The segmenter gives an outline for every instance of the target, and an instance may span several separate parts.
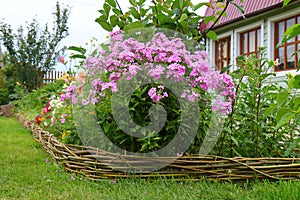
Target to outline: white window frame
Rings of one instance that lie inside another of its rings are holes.
[[[240,34],[244,32],[248,31],[255,28],[260,27],[261,31],[260,32],[260,43],[262,43],[258,46],[264,46],[264,22],[265,21],[261,20],[260,21],[250,24],[246,26],[240,27],[242,28],[235,29],[234,35],[235,41],[234,40],[235,44],[234,52],[235,58],[240,55],[240,38]]]
[[[234,46],[233,39],[233,31],[228,31],[230,32],[223,33],[218,35],[218,39],[222,39],[228,37],[230,37],[230,47],[231,47],[230,51],[230,55],[232,59],[231,59],[229,64],[232,65],[233,65],[234,61],[233,63],[235,57],[233,57],[233,44]],[[209,63],[210,65],[212,70],[214,71],[215,69],[215,56],[216,58],[215,51],[215,41],[211,39],[210,38],[210,43],[209,60],[210,58]],[[232,71],[232,69],[229,70]]]
[[[295,8],[295,9],[290,10],[268,18],[267,21],[267,28],[268,33],[271,33],[271,37],[268,37],[267,40],[267,44],[268,48],[267,53],[269,59],[274,60],[274,50],[273,48],[275,44],[274,43],[274,32],[275,22],[291,17],[296,16],[294,15],[300,14],[300,12],[299,8]],[[291,70],[279,71],[275,73],[279,76],[286,76],[287,73],[291,73],[296,74],[297,69],[293,69]],[[274,68],[273,67],[272,72],[274,72]],[[297,73],[298,75],[298,72]]]

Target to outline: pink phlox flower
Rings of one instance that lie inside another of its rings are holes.
[[[208,56],[207,52],[205,51],[195,51],[193,57],[192,55],[192,59],[196,61],[199,60],[207,60]]]
[[[105,63],[106,66],[108,71],[116,70],[120,65],[120,62],[119,61],[112,58],[108,58],[108,59]]]
[[[153,61],[152,53],[153,53],[151,48],[141,48],[137,50],[137,52],[144,56],[146,60],[151,61]]]
[[[199,67],[199,71],[202,73],[209,73],[210,71],[210,69],[208,63],[206,61],[202,60],[203,61],[198,61]]]
[[[185,67],[177,63],[173,63],[175,64],[172,64],[167,67],[168,71],[166,77],[169,78],[170,78],[172,74],[173,76],[173,78],[175,82],[179,82],[185,74],[186,70]]]
[[[55,121],[54,117],[51,118],[51,122],[50,126],[54,126],[55,125]]]
[[[172,39],[171,43],[174,44],[174,47],[177,47],[175,48],[181,51],[186,50],[186,47],[181,38],[176,38]]]
[[[158,103],[161,99],[168,97],[168,96],[167,92],[163,92],[164,88],[165,87],[161,85],[156,88],[152,87],[148,92],[149,97],[151,98],[154,103]],[[157,88],[159,89],[157,92]]]
[[[187,99],[191,102],[199,101],[198,100],[198,99],[200,96],[201,95],[195,92],[193,90],[192,93],[193,94],[187,95]]]
[[[115,81],[119,80],[122,76],[123,75],[119,72],[112,72],[109,77],[110,82],[111,81]]]
[[[153,87],[149,89],[148,94],[150,97],[151,98],[153,98],[156,94],[156,88]]]
[[[148,74],[151,76],[155,79],[159,79],[160,77],[164,72],[165,68],[160,65],[157,65],[156,68],[152,69],[151,68],[148,72]]]
[[[94,106],[97,102],[98,104],[99,99],[97,98],[92,98],[91,102]]]
[[[139,66],[135,65],[130,65],[128,68],[130,74],[127,78],[127,80],[131,80],[133,76],[135,76],[140,69],[141,71],[141,68]]]
[[[177,54],[175,54],[171,55],[168,59],[168,61],[169,63],[180,62],[182,61],[181,57]]]
[[[61,122],[62,124],[66,122],[66,118],[68,117],[68,114],[62,114],[61,118]]]
[[[164,44],[170,40],[166,37],[166,35],[160,32],[159,32],[155,34],[152,39],[151,42],[155,46],[164,47],[162,46],[166,45]]]
[[[122,41],[123,39],[123,31],[122,30],[119,30],[111,32],[109,36],[110,36],[110,37],[113,42],[118,41]]]
[[[163,51],[164,52],[159,52],[154,58],[154,62],[166,62],[168,59],[167,53]]]
[[[181,93],[181,98],[186,98],[187,97],[187,93],[191,92],[188,90],[184,90],[182,94]]]
[[[229,111],[230,113],[231,109],[231,104],[230,102],[226,102],[221,100],[216,100],[215,104],[212,105],[212,110],[214,111],[218,111],[218,110],[223,114],[228,114]]]
[[[76,85],[70,85],[69,87],[65,89],[66,94],[67,93],[71,93],[76,91]]]
[[[117,87],[117,83],[113,81],[112,81],[108,83],[108,85],[110,88],[112,92],[117,92],[118,91]]]
[[[89,104],[90,103],[89,100],[83,99],[82,101],[82,105],[84,105],[84,106]]]
[[[125,52],[121,52],[119,55],[119,59],[122,61],[128,61],[132,63],[134,62],[134,53],[127,51],[123,51]]]

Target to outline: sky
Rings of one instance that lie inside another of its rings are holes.
[[[86,47],[86,43],[90,41],[93,37],[97,39],[99,43],[104,42],[108,33],[108,32],[102,29],[100,25],[95,22],[95,19],[101,15],[98,10],[102,9],[102,6],[105,0],[59,0],[60,4],[70,6],[70,12],[68,25],[69,29],[69,36],[62,40],[60,47],[67,46],[81,46]],[[36,18],[42,28],[47,23],[51,26],[54,20],[53,12],[55,11],[56,0],[0,0],[0,20],[12,26],[13,30],[17,30],[20,25],[26,26],[26,22],[31,22],[33,18]],[[121,8],[125,10],[129,5],[129,0],[119,0]],[[207,1],[209,0],[192,0],[193,4],[200,2]],[[205,9],[203,6],[199,12],[203,15]]]

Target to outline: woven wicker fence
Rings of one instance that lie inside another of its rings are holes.
[[[18,116],[23,125],[31,130],[35,138],[42,146],[53,158],[57,162],[63,164],[66,171],[77,174],[81,174],[90,179],[96,180],[100,180],[104,178],[125,178],[134,177],[145,178],[168,177],[175,179],[183,179],[187,178],[197,180],[201,179],[210,180],[238,180],[261,179],[286,180],[289,179],[296,180],[300,180],[300,158],[245,158],[241,157],[231,158],[227,158],[209,155],[205,156],[196,155],[190,156],[182,156],[166,167],[154,172],[144,173],[130,173],[124,172],[124,169],[131,168],[132,164],[136,165],[139,161],[142,166],[151,166],[153,162],[161,162],[159,163],[169,162],[170,158],[164,157],[145,159],[141,159],[135,156],[122,156],[85,146],[71,145],[66,145],[57,140],[53,135],[37,126],[24,120],[22,117]]]

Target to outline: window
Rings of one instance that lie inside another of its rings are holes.
[[[260,46],[261,40],[260,41],[261,30],[260,28],[256,28],[242,33],[240,33],[240,55],[248,56],[253,54],[257,54],[259,50],[258,47]]]
[[[231,41],[230,37],[225,37],[227,38],[220,39],[219,41],[215,42],[215,70],[219,71],[226,67],[230,65],[231,58],[230,51],[230,41]]]
[[[295,54],[293,53],[300,49],[300,36],[291,39],[278,48],[275,48],[275,47],[281,40],[284,33],[287,29],[295,24],[300,23],[300,15],[292,17],[286,19],[275,22],[274,27],[275,28],[274,33],[275,43],[274,50],[274,55],[275,59],[279,59],[279,63],[280,64],[275,67],[275,71],[279,71],[296,69],[297,67],[297,61],[299,57],[299,54]]]

